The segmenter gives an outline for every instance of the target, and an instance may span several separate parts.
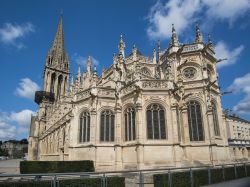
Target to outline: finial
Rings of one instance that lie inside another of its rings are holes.
[[[78,64],[78,75],[82,74],[80,72],[80,64]]]
[[[63,16],[63,9],[61,9],[60,14],[60,16]]]
[[[92,61],[90,54],[88,57],[87,67],[87,71],[89,75],[91,73],[91,69]]]
[[[123,40],[123,36],[121,33],[120,37],[120,41],[118,47],[119,51],[119,55],[121,53],[125,59],[125,42]]]
[[[135,43],[133,46],[132,52],[133,56],[133,60],[136,61],[137,59],[137,49]]]
[[[74,80],[73,75],[72,73],[71,80],[71,85],[75,84],[74,83]]]
[[[153,52],[153,64],[156,64],[157,62],[156,49],[154,47]]]
[[[212,35],[208,34],[208,43],[207,45],[213,52],[214,50],[212,41],[211,36]]]
[[[173,23],[172,25],[172,33],[176,32],[175,31],[175,28]]]
[[[158,40],[157,43],[158,50],[160,50],[160,40]]]
[[[196,25],[196,37],[195,41],[196,43],[200,43],[203,42],[202,34],[201,33],[198,23]]]
[[[170,46],[178,46],[178,42],[179,44],[178,39],[174,25],[173,23],[172,25],[172,33]]]
[[[159,63],[160,55],[160,40],[158,40],[157,43],[157,60]]]
[[[94,70],[93,75],[95,79],[97,76],[97,68],[95,64],[94,66]]]
[[[212,44],[211,36],[212,35],[208,34],[208,44]]]

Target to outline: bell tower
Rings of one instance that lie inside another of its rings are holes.
[[[54,97],[56,101],[60,99],[60,97],[67,94],[68,90],[68,84],[70,68],[70,65],[67,53],[66,52],[64,44],[63,22],[62,14],[60,17],[58,26],[56,34],[54,39],[53,44],[49,51],[47,55],[45,66],[44,75],[44,86],[43,91],[53,93]]]

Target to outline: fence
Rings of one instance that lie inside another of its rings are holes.
[[[180,186],[193,187],[216,183],[229,180],[250,176],[250,161],[245,163],[218,165],[213,166],[209,165],[208,166],[192,167],[171,168],[151,169],[143,170],[121,171],[99,172],[70,173],[60,173],[38,174],[0,174],[0,187],[71,187],[121,187],[125,186],[134,187],[178,187]]]

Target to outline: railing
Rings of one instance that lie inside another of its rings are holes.
[[[149,186],[164,186],[154,176],[165,176],[165,181],[164,185],[169,187],[178,186],[175,180],[178,180],[177,174],[185,173],[186,180],[188,184],[184,186],[196,187],[194,186],[199,186],[199,180],[197,184],[197,176],[196,176],[199,171],[203,171],[203,176],[207,176],[206,177],[203,182],[205,184],[212,184],[216,182],[214,179],[214,175],[220,175],[222,178],[220,182],[231,180],[243,177],[246,177],[250,175],[250,162],[243,163],[234,164],[214,165],[216,166],[209,165],[197,167],[176,167],[172,168],[150,169],[140,170],[120,171],[98,172],[90,172],[68,173],[27,174],[0,174],[0,186],[11,187],[41,186],[60,187],[65,187],[63,186],[72,187],[91,187],[95,186],[106,187],[119,187],[112,179],[116,176],[115,181],[119,180],[123,178],[125,181],[126,186],[136,186],[140,187]],[[184,177],[179,179],[184,181]],[[216,170],[216,173],[213,172]]]

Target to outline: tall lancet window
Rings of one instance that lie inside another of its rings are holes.
[[[124,114],[124,118],[125,124],[124,129],[125,127],[125,141],[130,141],[135,140],[136,135],[135,122],[135,109],[133,107],[129,107],[125,110]]]
[[[81,143],[85,142],[89,142],[90,140],[90,116],[89,112],[85,111],[80,115],[80,119],[79,134],[79,142]]]
[[[147,125],[147,138],[150,139],[166,139],[166,135],[165,116],[165,111],[163,107],[161,105],[157,104],[152,104],[148,106],[146,111]]]
[[[212,112],[213,118],[214,130],[215,136],[220,136],[220,132],[218,120],[217,109],[215,103],[212,103]]]
[[[51,82],[50,87],[50,92],[53,93],[54,93],[54,89],[55,83],[56,74],[54,72],[51,76],[51,80],[50,84]]]
[[[115,141],[114,140],[115,124],[115,117],[114,113],[110,110],[104,110],[103,112],[102,110],[100,121],[100,141],[111,142]]]
[[[188,111],[188,117],[189,129],[190,141],[202,141],[204,140],[204,136],[202,120],[201,108],[200,104],[196,101],[190,101],[187,103]]]

